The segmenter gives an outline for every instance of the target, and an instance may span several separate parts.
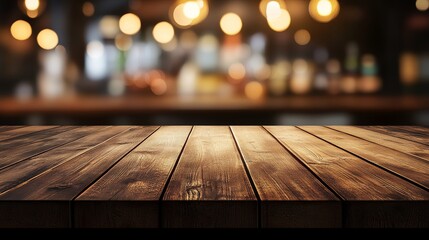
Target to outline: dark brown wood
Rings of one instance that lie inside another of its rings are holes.
[[[136,127],[128,130],[76,157],[48,171],[43,174],[7,191],[0,195],[0,226],[5,227],[37,227],[42,226],[47,228],[52,227],[67,227],[71,225],[70,204],[72,200],[76,197],[123,157],[127,154],[159,128],[157,127]],[[31,204],[38,201],[52,201],[56,204],[45,208],[40,207],[34,209],[37,205]],[[26,219],[24,223],[20,222],[22,218]],[[64,225],[66,217],[68,220],[66,225]]]
[[[0,171],[0,193],[5,191],[33,178],[52,168],[64,163],[100,144],[119,133],[131,128],[129,127],[123,127],[119,126],[117,127],[84,127],[81,129],[90,135],[84,137],[78,140],[52,150],[16,164]]]
[[[257,227],[257,199],[254,193],[229,128],[221,126],[213,127],[205,127],[199,126],[194,128],[165,193],[162,204],[162,219],[163,227]]]
[[[420,185],[424,188],[429,189],[429,161],[424,159],[400,152],[356,137],[332,129],[321,127],[303,127],[301,128],[329,142],[362,158],[376,165],[389,170]],[[399,150],[401,147],[397,146]],[[366,131],[363,128],[362,131]]]
[[[45,130],[55,128],[58,126],[28,126],[26,127],[25,127],[14,129],[9,130],[1,133],[0,136],[0,141],[4,141],[5,140],[13,138],[19,138],[20,136],[24,136],[28,134],[34,133]],[[2,143],[0,142],[0,143],[1,145]]]
[[[161,195],[166,183],[191,131],[191,127],[182,126],[180,127],[162,127],[145,141],[125,157],[107,173],[78,197],[74,203],[75,223],[75,227],[92,228],[114,228],[112,227],[153,228],[160,227],[159,211]]]
[[[28,159],[32,157],[50,150],[65,144],[76,140],[93,132],[97,127],[84,128],[80,127],[67,127],[60,127],[47,130],[29,136],[25,136],[0,143],[0,156],[2,156],[0,163],[0,169],[6,168],[12,165]]]
[[[66,114],[70,115],[83,114],[88,115],[105,114],[116,115],[120,113],[134,114],[143,112],[148,113],[154,112],[158,113],[192,111],[240,111],[285,112],[336,112],[340,111],[351,112],[377,113],[384,112],[388,112],[392,113],[418,111],[429,109],[429,97],[423,96],[338,96],[331,97],[327,96],[291,96],[280,98],[271,98],[254,101],[249,101],[246,97],[240,96],[226,97],[222,98],[216,97],[205,97],[183,98],[172,96],[167,96],[162,98],[156,97],[151,97],[131,96],[118,98],[94,96],[77,96],[73,98],[59,99],[55,101],[48,100],[41,98],[36,98],[24,102],[18,101],[14,98],[0,98],[0,116],[21,116],[35,113],[40,114],[56,114],[61,115]]]
[[[337,197],[329,190],[306,168],[288,152],[268,133],[261,127],[234,127],[231,128],[244,159],[261,200],[261,221],[262,227],[270,228],[289,227],[295,228],[310,227],[312,228],[341,227],[342,222],[341,209],[341,203]]]
[[[389,135],[391,135],[400,138],[424,144],[429,146],[429,129],[424,128],[420,127],[406,126],[364,126],[363,128]]]
[[[429,221],[427,217],[429,213],[429,193],[421,188],[388,172],[387,172],[316,137],[295,127],[272,127],[265,127],[291,152],[298,158],[335,192],[345,200],[343,204],[344,227],[429,227]],[[321,131],[330,129],[320,127],[300,127],[317,135]]]
[[[426,145],[388,135],[389,134],[384,134],[370,130],[364,129],[359,127],[347,126],[330,126],[329,128],[361,138],[395,150],[425,159],[429,161],[429,147]]]

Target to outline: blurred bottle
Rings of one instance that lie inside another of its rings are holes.
[[[66,88],[64,78],[64,74],[67,58],[65,48],[59,45],[55,50],[45,51],[41,51],[39,55],[41,66],[41,71],[38,77],[38,85],[39,93],[41,97],[50,99],[60,97],[64,95]]]
[[[314,90],[318,93],[326,93],[328,89],[329,83],[328,76],[325,67],[327,62],[329,58],[329,54],[326,48],[322,48],[320,47],[315,49],[314,54],[315,67],[314,86]]]
[[[378,76],[378,67],[376,61],[375,56],[370,54],[365,54],[362,58],[362,62],[361,73],[362,75],[358,85],[360,92],[365,93],[374,93],[380,90],[381,86],[381,80]]]
[[[350,43],[346,45],[346,54],[344,66],[345,71],[345,75],[341,77],[341,91],[344,93],[349,94],[353,94],[357,92],[358,77],[359,65],[359,49],[357,44],[353,42]]]
[[[410,86],[416,84],[418,80],[419,76],[419,70],[418,59],[417,55],[411,52],[405,52],[401,54],[400,59],[400,78],[402,83],[406,86]]]
[[[271,74],[268,87],[269,87],[270,94],[274,96],[280,96],[285,95],[287,90],[289,77],[291,74],[291,65],[289,61],[285,60],[279,60],[281,61],[277,61],[272,67],[271,70]]]
[[[290,83],[291,92],[295,94],[306,94],[310,92],[312,87],[312,81],[313,69],[309,62],[303,59],[298,59],[293,62],[292,69],[292,75]]]

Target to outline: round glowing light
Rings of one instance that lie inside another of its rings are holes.
[[[241,30],[243,25],[242,22],[241,18],[236,14],[234,13],[227,13],[221,18],[220,22],[220,26],[223,32],[228,35],[234,35],[238,34]]]
[[[39,33],[37,37],[37,41],[39,45],[42,49],[49,50],[53,49],[58,45],[59,41],[58,35],[52,30],[50,29],[44,29]]]
[[[281,32],[284,31],[290,26],[291,22],[291,18],[289,13],[286,9],[282,9],[280,10],[280,14],[279,16],[275,18],[271,18],[267,19],[268,21],[268,23],[271,29],[277,32]]]
[[[127,51],[132,47],[133,41],[133,40],[130,36],[122,34],[118,34],[115,38],[115,45],[119,50],[123,51]]]
[[[303,29],[301,29],[296,32],[294,36],[295,42],[299,45],[303,46],[308,44],[311,40],[311,36],[309,32],[307,30]]]
[[[316,20],[320,22],[328,22],[335,18],[339,13],[340,9],[340,6],[337,0],[311,0],[309,6],[309,12],[312,17]]]
[[[133,35],[139,32],[141,28],[141,22],[138,16],[134,14],[130,13],[127,13],[120,18],[119,23],[119,27],[121,31],[125,34],[129,35]]]
[[[264,88],[261,83],[253,81],[245,85],[245,94],[248,98],[253,100],[257,100],[262,98],[264,94]]]
[[[161,78],[156,78],[152,80],[150,85],[151,90],[154,94],[158,96],[163,95],[167,92],[168,88],[167,84],[165,80]]]
[[[267,13],[272,13],[273,10],[274,12],[274,14],[277,10],[275,9],[286,9],[286,5],[284,0],[261,0],[259,5],[259,9],[261,13],[264,17],[268,17]]]
[[[93,16],[95,12],[95,8],[93,4],[94,3],[89,2],[85,2],[82,7],[82,11],[84,15],[88,17]]]
[[[162,44],[164,44],[168,43],[174,39],[175,34],[173,26],[169,23],[164,21],[165,22],[161,22],[156,25],[153,30],[153,36],[156,41]]]
[[[317,12],[322,16],[327,16],[331,14],[333,9],[333,7],[332,3],[328,0],[320,0],[317,4]]]
[[[12,35],[15,39],[23,41],[23,40],[27,40],[32,34],[32,30],[31,25],[27,22],[23,20],[19,20],[15,22],[12,25],[10,30]]]
[[[266,15],[267,19],[271,19],[279,17],[281,14],[281,7],[279,3],[279,2],[273,0],[267,3],[266,11]]]
[[[186,17],[193,20],[194,19],[195,19],[199,16],[201,11],[198,3],[194,1],[189,1],[185,3],[183,7],[183,12]]]
[[[37,10],[40,6],[40,1],[38,0],[25,0],[24,3],[25,6],[27,10],[32,11],[33,11]]]
[[[104,16],[100,21],[99,26],[101,34],[106,38],[113,39],[119,32],[119,21],[117,17],[115,16]]]
[[[246,75],[246,70],[243,64],[239,63],[234,63],[236,64],[233,64],[229,67],[228,72],[229,77],[236,82],[238,82],[244,79]]]
[[[429,9],[429,0],[416,0],[416,4],[415,2],[416,8],[420,11],[425,11]]]
[[[184,8],[185,4],[180,4],[174,9],[173,16],[174,21],[180,26],[185,27],[191,25],[193,20],[192,19],[187,17],[184,13]]]

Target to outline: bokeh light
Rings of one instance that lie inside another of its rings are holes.
[[[152,33],[155,40],[160,43],[163,44],[170,43],[168,42],[172,41],[175,35],[174,29],[172,25],[169,23],[164,21],[162,22],[161,22],[156,25],[155,26]]]
[[[24,2],[26,9],[30,11],[34,11],[38,9],[40,6],[40,1],[38,0],[25,0]]]
[[[272,13],[273,9],[275,14],[276,11],[276,8],[279,7],[279,9],[286,9],[286,5],[284,0],[261,0],[260,4],[259,5],[259,9],[261,13],[264,17],[267,17],[267,12]]]
[[[320,22],[328,22],[335,18],[339,13],[340,9],[340,6],[337,0],[311,0],[309,6],[309,12],[312,17],[316,20]]]
[[[37,37],[37,41],[39,45],[42,49],[49,50],[53,49],[58,45],[59,41],[58,34],[57,36],[56,32],[50,29],[44,29],[39,33]]]
[[[307,30],[303,29],[299,30],[294,34],[294,36],[295,42],[299,45],[303,46],[308,44],[311,40],[311,36],[309,32]]]
[[[289,27],[291,23],[291,18],[289,12],[285,9],[280,9],[280,14],[278,17],[272,18],[267,18],[268,24],[272,30],[276,31],[277,32],[282,32],[289,28]]]
[[[220,26],[223,32],[228,35],[235,35],[239,33],[240,33],[241,30],[243,25],[242,22],[241,18],[236,14],[234,13],[227,13],[221,18],[220,22]]]
[[[108,16],[104,16],[100,21],[99,25],[100,31],[102,35],[104,38],[113,39],[119,32],[119,18],[115,16],[114,16],[106,15]]]
[[[200,14],[200,8],[197,2],[195,1],[189,1],[185,3],[184,2],[183,11],[184,15],[188,18],[194,20],[192,19],[196,19]]]
[[[228,70],[228,75],[234,83],[240,82],[241,81],[245,78],[246,74],[246,70],[244,65],[240,63],[235,63],[231,65]]]
[[[415,2],[416,8],[420,11],[425,11],[429,9],[429,0],[416,0],[416,4]]]
[[[246,97],[253,100],[257,100],[263,98],[264,94],[264,88],[261,83],[254,81],[247,83],[245,87],[245,93]]]
[[[95,12],[95,9],[94,4],[88,1],[89,2],[85,2],[82,7],[82,13],[87,17],[93,16]]]
[[[207,0],[178,0],[170,7],[170,18],[174,24],[181,28],[187,28],[197,24],[204,20],[207,16],[209,11],[208,2]]]
[[[19,20],[13,23],[10,30],[13,37],[16,39],[21,41],[26,40],[31,37],[32,33],[32,29],[30,24],[27,22],[23,20]]]
[[[125,34],[129,35],[133,35],[139,32],[141,28],[141,23],[140,18],[136,15],[131,13],[127,13],[120,18],[119,23],[119,27],[121,31]]]
[[[131,48],[133,44],[133,40],[130,36],[123,34],[118,34],[115,38],[115,45],[119,50],[123,51],[127,51]]]

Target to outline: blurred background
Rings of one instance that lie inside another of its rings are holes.
[[[429,125],[429,0],[185,0],[0,0],[0,125],[30,124],[229,124],[314,124]]]

